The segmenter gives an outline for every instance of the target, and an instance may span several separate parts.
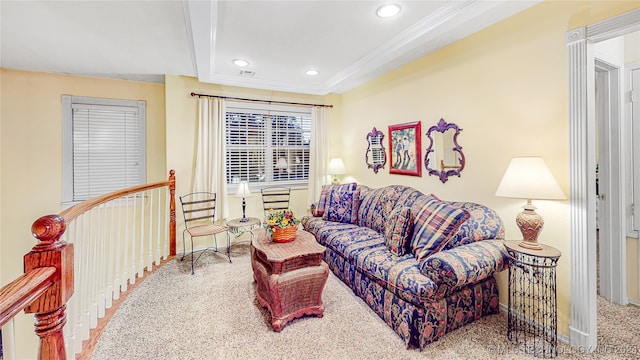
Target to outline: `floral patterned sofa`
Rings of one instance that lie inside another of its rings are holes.
[[[307,216],[302,219],[304,229],[315,235],[316,239],[327,248],[323,257],[333,272],[375,311],[404,341],[408,348],[423,348],[446,333],[482,317],[499,311],[498,289],[493,274],[507,268],[507,256],[503,246],[504,230],[502,221],[494,211],[482,205],[468,202],[446,202],[407,186],[395,185],[374,189],[352,183],[324,187],[316,208],[312,210],[313,216]]]

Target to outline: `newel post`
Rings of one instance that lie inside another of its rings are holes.
[[[170,241],[170,255],[172,256],[176,255],[176,213],[175,190],[175,170],[171,169],[169,173],[169,181],[170,205],[169,203],[170,209],[169,231]]]
[[[48,215],[40,218],[32,224],[32,233],[39,241],[28,254],[24,255],[24,269],[25,273],[31,270],[42,267],[55,267],[56,271],[52,278],[53,283],[44,293],[25,309],[25,313],[35,313],[35,332],[40,338],[40,346],[38,356],[39,360],[51,360],[66,359],[66,354],[63,335],[63,328],[66,322],[66,303],[72,295],[74,290],[73,257],[73,244],[68,244],[60,239],[66,228],[65,219],[57,215]]]

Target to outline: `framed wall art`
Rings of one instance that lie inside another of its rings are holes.
[[[422,171],[421,156],[421,122],[412,122],[395,125],[389,125],[388,132],[390,160],[390,174],[397,174],[415,176],[421,176]]]

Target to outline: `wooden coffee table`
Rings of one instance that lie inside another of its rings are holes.
[[[321,260],[325,247],[317,243],[313,235],[298,228],[295,241],[284,243],[276,243],[271,240],[264,229],[254,229],[252,233],[251,254],[256,293],[260,305],[268,308],[272,318],[271,323],[274,331],[279,332],[291,320],[307,315],[323,316],[324,306],[321,298],[323,289],[328,275],[328,265]]]

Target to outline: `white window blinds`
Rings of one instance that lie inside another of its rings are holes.
[[[62,99],[70,118],[65,120],[65,157],[66,166],[65,187],[67,191],[63,191],[63,201],[68,202],[82,201],[114,191],[140,185],[146,183],[145,118],[145,102],[137,101],[67,97]]]
[[[240,104],[232,103],[227,106],[225,119],[226,123],[226,150],[227,184],[235,184],[241,181],[247,181],[255,185],[265,185],[307,186],[309,173],[309,156],[311,132],[311,108],[277,107],[270,105]]]

